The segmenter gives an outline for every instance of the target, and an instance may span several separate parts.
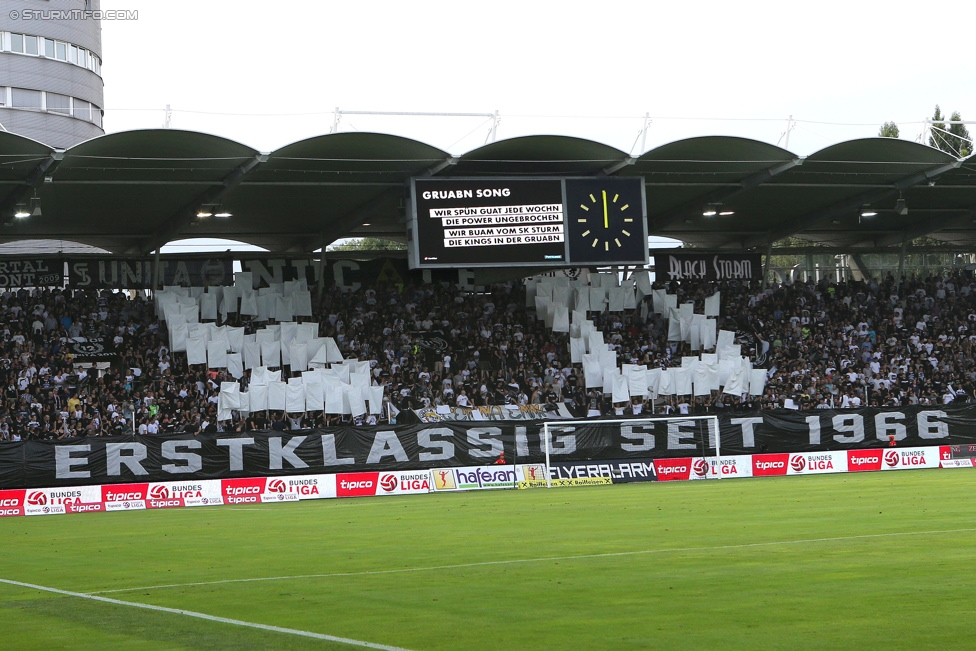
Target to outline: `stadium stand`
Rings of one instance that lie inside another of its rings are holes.
[[[715,413],[723,410],[843,408],[944,403],[975,400],[976,369],[971,354],[976,335],[976,281],[965,271],[938,277],[906,278],[899,286],[890,275],[880,281],[796,283],[762,289],[759,284],[740,281],[713,283],[676,282],[656,285],[701,308],[706,298],[721,291],[721,328],[735,331],[743,352],[768,370],[764,395],[662,396],[656,400],[634,398],[629,405],[611,403],[609,392],[585,388],[581,366],[570,362],[568,334],[551,332],[526,304],[522,282],[495,285],[478,294],[440,285],[398,287],[382,283],[353,292],[325,291],[311,321],[319,321],[320,337],[334,337],[344,357],[369,361],[373,386],[384,386],[384,396],[405,418],[414,409],[513,404],[564,404],[574,416],[667,413]],[[140,292],[22,290],[4,293],[0,302],[0,331],[2,335],[0,441],[117,434],[299,428],[347,423],[376,425],[377,415],[261,412],[217,422],[217,407],[221,382],[231,379],[222,371],[187,365],[185,353],[171,353],[151,303]],[[598,314],[593,318],[623,362],[664,368],[680,366],[689,344],[669,341],[666,320],[650,311],[645,321],[639,309]],[[117,363],[77,363],[66,345],[70,337],[104,337],[114,341]],[[253,333],[256,323],[230,313],[228,323]],[[247,387],[250,371],[245,371],[242,386]]]

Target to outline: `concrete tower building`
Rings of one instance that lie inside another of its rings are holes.
[[[0,124],[4,130],[31,138],[53,147],[64,148],[103,134],[103,92],[100,23],[90,12],[99,10],[99,0],[0,0]]]

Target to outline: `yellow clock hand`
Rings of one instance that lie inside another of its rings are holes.
[[[604,218],[604,224],[606,230],[609,227],[608,220],[607,195],[606,190],[603,190],[602,193],[603,206]]]

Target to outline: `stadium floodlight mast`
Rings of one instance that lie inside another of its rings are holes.
[[[552,435],[549,430],[567,427],[586,426],[609,424],[625,424],[638,425],[643,423],[664,422],[684,422],[705,421],[709,440],[714,434],[715,462],[720,465],[721,460],[721,431],[718,415],[698,416],[680,416],[615,419],[569,420],[543,421],[542,436],[544,442],[546,487],[551,489],[551,443]],[[702,458],[705,458],[705,449],[709,441],[703,440]],[[718,472],[715,477],[722,478],[722,473]]]

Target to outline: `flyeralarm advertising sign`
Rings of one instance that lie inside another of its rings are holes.
[[[591,478],[610,478],[613,483],[625,483],[656,480],[654,462],[650,459],[643,460],[621,460],[582,462],[555,462],[550,465],[550,480],[565,480]],[[545,479],[545,465],[539,465],[538,477],[529,478],[534,467],[530,465],[524,465],[521,470],[529,482],[533,479]]]

